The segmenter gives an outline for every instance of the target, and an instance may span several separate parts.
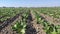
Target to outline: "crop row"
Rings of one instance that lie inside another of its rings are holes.
[[[0,8],[0,17],[3,17],[1,18],[0,19],[0,21],[4,21],[8,19],[9,18],[14,17],[14,16],[22,11],[26,11],[24,9],[20,8]]]
[[[25,34],[26,30],[27,23],[27,19],[29,15],[29,11],[24,11],[24,14],[23,12],[21,20],[18,20],[15,25],[12,26],[12,29],[17,32],[19,33],[17,34]]]
[[[55,25],[51,23],[50,23],[47,21],[41,16],[40,17],[40,13],[39,15],[36,11],[34,11],[36,19],[37,19],[37,24],[42,24],[44,26],[43,29],[46,33],[47,34],[60,34],[60,25]]]
[[[39,12],[50,16],[54,18],[58,18],[59,20],[60,16],[60,8],[33,8],[33,10]]]

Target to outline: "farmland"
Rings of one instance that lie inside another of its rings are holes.
[[[8,7],[6,8],[0,8],[0,34],[60,34],[60,8],[56,7],[48,7],[34,8],[11,8],[13,7],[9,8]]]

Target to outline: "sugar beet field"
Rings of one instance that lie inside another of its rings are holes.
[[[42,8],[44,7],[40,8],[11,8],[13,7],[9,8],[8,7],[6,8],[0,8],[0,34],[60,34],[60,8],[56,7],[51,8],[53,7],[46,8],[48,7],[46,7]]]

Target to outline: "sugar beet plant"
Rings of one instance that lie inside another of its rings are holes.
[[[11,28],[19,34],[25,34],[26,27],[26,23],[24,19],[20,21],[17,21],[15,25],[11,26],[13,27]]]
[[[27,11],[22,14],[22,19],[17,22],[16,23],[16,24],[12,26],[12,29],[16,31],[17,32],[19,33],[17,34],[25,34],[25,32],[27,24],[26,24],[28,16],[29,16],[29,11]]]
[[[35,18],[36,16],[37,22],[38,24],[42,24],[44,27],[43,28],[46,33],[47,34],[60,34],[60,27],[59,29],[60,26],[59,25],[55,25],[46,21],[45,19],[36,12],[34,12],[35,14]]]

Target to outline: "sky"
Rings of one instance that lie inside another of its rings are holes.
[[[56,7],[60,6],[60,0],[0,0],[0,7],[4,7],[2,6],[9,7],[55,7],[56,5]]]

